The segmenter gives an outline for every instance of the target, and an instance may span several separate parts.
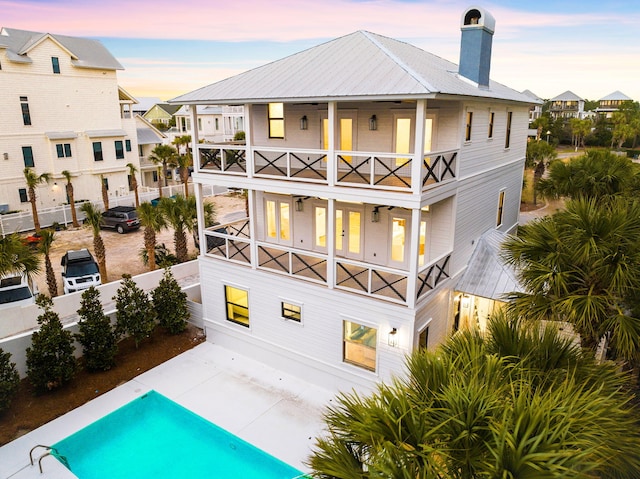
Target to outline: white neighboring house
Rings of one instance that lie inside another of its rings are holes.
[[[618,90],[604,97],[599,100],[599,106],[595,110],[596,113],[605,117],[606,118],[611,118],[613,113],[619,110],[625,103],[630,103],[634,100]]]
[[[200,141],[211,143],[232,141],[237,131],[243,131],[244,125],[244,106],[214,105],[197,106],[197,120],[198,134]],[[176,122],[176,130],[169,130],[175,136],[189,135],[191,132],[191,105],[183,105],[174,115]]]
[[[38,175],[47,172],[52,174],[51,183],[37,189],[37,203],[40,208],[56,206],[67,202],[63,170],[69,170],[73,177],[74,195],[76,199],[101,200],[101,175],[107,184],[110,197],[128,194],[127,163],[138,164],[135,122],[130,108],[137,101],[118,85],[116,71],[124,69],[102,44],[95,40],[6,28],[1,28],[0,36],[0,102],[3,106],[3,113],[0,117],[0,161],[3,173],[0,179],[0,204],[8,204],[10,210],[27,210],[29,206],[23,172],[24,167],[32,167]]]
[[[463,305],[454,288],[465,269],[479,238],[488,230],[513,231],[518,223],[531,97],[489,80],[490,56],[495,20],[486,10],[474,6],[463,13],[461,21],[462,40],[459,66],[404,42],[361,30],[175,98],[172,102],[193,105],[244,105],[246,145],[198,144],[198,130],[191,130],[196,148],[194,184],[201,205],[203,185],[213,184],[248,190],[248,211],[246,217],[205,229],[199,214],[200,244],[206,245],[199,257],[204,320],[209,340],[322,384],[343,389],[367,389],[403,370],[404,356],[419,347],[434,347],[452,333],[455,316]],[[197,124],[197,109],[191,108],[192,124]]]
[[[584,106],[585,104],[585,100],[569,90],[563,93],[551,99],[550,98],[549,112],[554,120],[561,118],[568,119],[573,118],[584,119],[585,115]]]
[[[135,116],[138,148],[138,152],[140,169],[141,185],[151,187],[157,187],[158,178],[157,165],[149,160],[151,153],[155,147],[161,145],[166,141],[167,137],[164,133],[159,130],[150,122],[140,115]]]

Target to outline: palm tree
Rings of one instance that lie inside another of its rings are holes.
[[[172,227],[174,231],[174,244],[176,257],[180,263],[187,261],[188,257],[187,238],[186,231],[192,231],[195,226],[196,210],[195,197],[186,198],[181,195],[176,195],[175,198],[162,198],[158,204],[158,208],[166,221],[166,223]]]
[[[102,222],[102,216],[100,211],[90,202],[85,202],[80,208],[85,214],[85,222],[91,227],[93,234],[93,241],[94,251],[99,268],[102,284],[108,282],[107,276],[106,259],[106,250],[103,239],[100,234],[100,226]]]
[[[635,363],[640,345],[640,316],[634,314],[640,295],[640,201],[623,197],[616,197],[608,201],[598,198],[572,200],[567,202],[565,210],[519,227],[518,236],[509,238],[503,245],[504,259],[515,267],[526,292],[512,295],[509,307],[523,316],[536,320],[558,319],[570,322],[581,336],[584,346],[595,350],[603,337],[610,337],[613,356]]]
[[[109,198],[107,186],[107,182],[102,174],[101,176],[100,174],[101,190],[104,208],[105,211],[109,209]]]
[[[165,225],[164,218],[159,209],[148,202],[143,202],[137,209],[139,219],[141,224],[144,228],[144,244],[147,255],[149,268],[150,272],[156,269],[155,247],[157,242],[156,235]]]
[[[186,153],[186,154],[178,156],[177,161],[177,165],[179,169],[180,178],[184,188],[184,196],[188,198],[189,196],[188,182],[189,178],[189,169],[192,165],[192,158],[190,153]]]
[[[79,223],[77,217],[77,213],[75,208],[74,189],[71,181],[72,175],[68,170],[63,170],[61,173],[65,178],[67,182],[66,187],[66,191],[68,199],[70,206],[72,217],[72,223],[73,227],[79,227]]]
[[[579,146],[586,150],[585,143],[585,137],[591,133],[592,123],[591,119],[584,119],[572,118],[570,121],[570,126],[574,139],[576,152]]]
[[[46,279],[50,297],[52,298],[58,296],[58,287],[55,274],[52,265],[50,257],[50,252],[52,244],[55,239],[55,233],[50,230],[46,229],[41,231],[41,239],[38,246],[39,252],[43,254],[45,258],[45,265]]]
[[[126,165],[129,170],[129,175],[131,179],[131,189],[133,190],[135,199],[135,207],[139,209],[140,203],[139,199],[138,184],[136,174],[139,170],[131,162]]]
[[[164,186],[168,186],[166,175],[168,165],[175,168],[178,154],[177,149],[170,145],[158,145],[151,151],[151,155],[147,158],[155,164],[160,165],[162,169],[161,175],[164,179]],[[162,193],[160,185],[160,174],[158,178],[158,183],[160,191],[160,197],[162,197]]]
[[[557,154],[555,148],[545,141],[532,141],[527,144],[525,167],[534,169],[533,194],[533,204],[537,205],[537,186],[545,171],[546,165],[557,158]]]
[[[14,233],[0,238],[0,277],[11,274],[17,274],[26,276],[30,281],[40,270],[39,257],[29,246],[24,244],[18,234]]]
[[[613,365],[598,365],[560,335],[555,328],[525,330],[518,321],[502,317],[491,322],[489,335],[468,331],[456,334],[436,351],[419,350],[407,359],[408,377],[395,379],[390,385],[380,385],[371,396],[362,396],[355,393],[340,395],[324,416],[328,433],[318,439],[309,462],[315,478],[330,479],[336,478],[457,479],[486,477],[515,478],[567,478],[600,477],[634,478],[640,467],[640,436],[635,419],[636,413],[624,389],[628,384],[628,376],[618,373]]]
[[[28,198],[31,205],[35,232],[39,234],[41,230],[37,209],[36,198],[36,187],[43,183],[48,183],[51,177],[50,173],[44,173],[37,175],[30,167],[25,167],[23,172],[27,186]]]
[[[176,148],[180,154],[190,154],[190,150],[189,146],[191,143],[191,135],[181,135],[183,136],[178,136],[174,139],[172,143],[176,146]]]

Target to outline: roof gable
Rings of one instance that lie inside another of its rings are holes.
[[[583,101],[583,99],[578,96],[574,93],[570,91],[565,91],[565,92],[551,99],[550,101]]]
[[[170,100],[171,103],[215,103],[220,104],[293,100],[304,101],[349,98],[371,99],[392,97],[396,99],[434,97],[439,94],[487,97],[530,103],[531,99],[496,82],[490,82],[489,88],[480,88],[468,80],[459,78],[457,65],[407,43],[365,31],[358,31],[237,75]]]
[[[623,93],[619,91],[616,91],[600,99],[599,101],[613,100],[624,101],[632,101],[632,98],[629,97]]]
[[[2,28],[0,32],[0,48],[6,48],[9,60],[21,63],[31,63],[28,53],[39,44],[48,39],[52,41],[70,55],[73,66],[80,68],[102,69],[107,70],[123,70],[122,66],[99,41],[85,38],[67,36],[55,34],[34,32],[8,28]]]

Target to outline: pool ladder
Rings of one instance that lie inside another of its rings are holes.
[[[50,446],[42,445],[36,445],[30,450],[29,454],[31,466],[35,465],[34,464],[33,453],[36,449],[41,448],[47,449],[39,458],[38,461],[39,470],[42,475],[43,471],[41,463],[44,458],[48,456],[53,455],[52,452],[58,455],[59,458],[68,469],[69,467],[68,463],[65,457],[60,455],[56,449]]]

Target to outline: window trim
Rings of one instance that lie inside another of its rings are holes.
[[[72,157],[71,144],[69,143],[59,143],[55,145],[56,147],[57,158],[68,158]]]
[[[232,284],[227,283],[223,283],[224,288],[225,312],[225,320],[232,323],[239,325],[246,328],[250,328],[250,309],[249,292],[249,288],[242,287]],[[246,316],[247,320],[246,324],[233,318],[229,317],[229,307],[230,302],[227,295],[228,287],[236,290],[242,291],[246,293],[247,303],[246,307],[242,305],[231,303],[233,306],[237,306],[240,308],[245,308],[247,314]]]
[[[94,161],[104,161],[104,157],[102,147],[102,142],[98,141],[99,142],[92,142],[93,153]]]
[[[513,111],[507,111],[506,131],[505,134],[505,149],[509,149],[510,147],[511,131],[512,127]]]
[[[303,304],[299,302],[280,297],[280,305],[281,319],[288,322],[292,322],[301,325],[303,321]],[[296,312],[298,316],[297,320],[293,315],[287,315],[286,312],[288,311],[294,313],[294,315]],[[299,308],[297,312],[291,309],[287,310],[285,305],[296,308]]]
[[[268,139],[285,139],[285,120],[284,103],[280,102],[267,103],[267,111],[268,133]],[[272,116],[272,111],[271,105],[281,105],[282,111],[282,116]],[[276,124],[279,125],[281,124],[282,132],[282,136],[275,136],[272,132],[272,124],[275,126]],[[273,122],[278,122],[274,124]]]
[[[54,56],[51,57],[52,65],[52,69],[54,74],[60,74],[60,67],[59,58]]]
[[[378,344],[380,339],[379,332],[380,330],[378,326],[359,319],[347,316],[342,316],[341,318],[342,354],[342,362],[345,364],[357,367],[363,370],[373,373],[377,373],[377,368],[379,363],[378,352]],[[375,344],[374,348],[363,343],[358,343],[352,340],[350,344],[357,344],[374,351],[374,364],[373,368],[367,366],[354,360],[347,360],[347,348],[346,325],[347,322],[355,324],[362,327],[375,330]]]
[[[21,149],[22,149],[23,161],[25,168],[34,168],[35,166],[35,162],[34,157],[33,150],[32,146],[22,146]]]
[[[131,140],[129,139],[125,139],[125,150],[126,152],[130,152],[132,151],[132,147]]]
[[[467,111],[465,117],[465,142],[471,142],[472,132],[473,115],[473,111]]]
[[[20,96],[20,102],[23,121],[23,125],[26,126],[31,126],[32,124],[30,112],[29,108],[28,97],[26,96]]]
[[[116,159],[124,159],[125,157],[124,146],[124,142],[121,140],[115,140],[114,142],[115,154]]]
[[[489,111],[489,116],[488,121],[489,119],[488,128],[488,139],[493,139],[494,135],[495,114],[495,112],[493,111]]]
[[[506,189],[501,189],[499,193],[498,206],[497,213],[496,228],[498,228],[502,226],[504,219],[504,209],[505,193]]]
[[[21,204],[22,203],[27,203],[29,202],[27,190],[26,188],[19,188],[18,191]]]

